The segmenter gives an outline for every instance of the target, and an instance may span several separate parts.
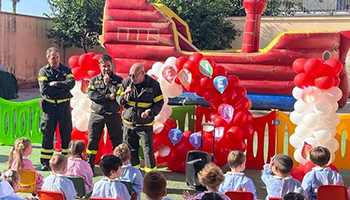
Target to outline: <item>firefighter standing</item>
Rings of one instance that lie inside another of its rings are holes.
[[[98,149],[98,145],[105,123],[113,145],[113,149],[117,146],[122,142],[122,128],[121,118],[119,114],[119,104],[115,101],[117,91],[123,79],[112,72],[112,58],[107,55],[103,55],[99,60],[99,64],[101,72],[100,74],[92,78],[88,87],[88,95],[92,102],[91,109],[91,113],[88,126],[89,138],[88,146],[87,151],[87,160],[94,171],[94,166],[95,156]]]
[[[125,79],[124,79],[120,88],[117,93],[117,100],[119,104],[125,106],[122,114],[123,126],[123,134],[125,143],[131,148],[131,164],[136,167],[140,168],[140,162],[138,153],[139,147],[139,137],[141,138],[145,162],[145,171],[147,172],[152,171],[157,169],[154,155],[153,144],[153,131],[154,117],[160,112],[164,102],[162,92],[159,84],[157,81],[145,74],[143,65],[139,63],[134,63],[129,70],[129,76]]]
[[[75,86],[75,80],[70,68],[60,63],[60,57],[58,49],[54,47],[50,47],[46,52],[46,56],[48,64],[40,69],[38,78],[40,94],[41,94],[41,106],[43,113],[42,117],[41,130],[43,134],[41,153],[41,170],[45,171],[49,170],[49,161],[52,156],[54,150],[53,148],[54,134],[58,121],[59,125],[59,130],[62,142],[61,144],[62,150],[62,154],[68,154],[68,146],[71,139],[72,123],[71,117],[70,102],[72,95],[69,91]]]

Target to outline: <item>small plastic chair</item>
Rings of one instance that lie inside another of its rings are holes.
[[[30,193],[34,194],[36,193],[35,189],[36,181],[36,172],[31,170],[21,170],[23,171],[19,174],[20,176],[20,187],[19,192],[26,193]]]
[[[283,198],[279,197],[269,197],[269,200],[281,200]]]
[[[65,200],[63,193],[59,192],[51,191],[42,190],[38,190],[37,193],[38,197],[42,200]]]
[[[346,187],[342,185],[321,185],[323,186],[319,186],[317,190],[317,200],[348,200],[348,195]]]
[[[91,197],[90,200],[124,200],[120,198],[114,199],[115,198],[110,198],[96,197]]]
[[[77,197],[80,198],[85,198],[86,194],[85,182],[83,178],[82,177],[74,176],[67,176],[67,178],[71,180],[73,182],[75,189],[77,193]]]
[[[230,197],[231,200],[254,200],[254,196],[252,192],[246,191],[226,191],[225,194],[226,196]]]

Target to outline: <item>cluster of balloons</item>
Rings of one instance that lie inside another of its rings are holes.
[[[294,110],[290,116],[290,120],[297,125],[295,131],[289,139],[291,145],[296,148],[294,155],[295,160],[300,164],[300,168],[294,169],[296,176],[300,176],[311,170],[312,163],[308,159],[308,153],[312,147],[321,146],[327,147],[331,153],[331,158],[329,163],[333,162],[335,158],[335,151],[337,151],[339,147],[339,143],[334,137],[336,134],[336,127],[340,122],[339,116],[335,113],[338,108],[338,102],[342,96],[341,90],[337,87],[339,83],[339,79],[337,75],[342,70],[342,65],[337,59],[332,59],[324,61],[313,58],[307,60],[302,58],[303,59],[297,59],[293,64],[293,68],[297,74],[294,80],[296,86],[293,90],[292,94],[297,101],[294,105]]]
[[[100,69],[98,63],[99,58],[103,55],[99,54],[95,54],[94,52],[91,52],[80,55],[81,56],[75,55],[71,56],[68,61],[69,66],[71,67],[76,81],[79,81],[83,79],[89,79],[96,75],[100,73]]]
[[[218,65],[210,59],[204,59],[201,53],[196,53],[188,58],[184,57],[175,58],[171,57],[166,60],[164,64],[159,62],[155,63],[148,74],[158,80],[161,86],[163,94],[167,97],[174,97],[180,95],[183,90],[196,93],[200,96],[202,96],[211,104],[212,112],[210,119],[207,121],[212,121],[216,127],[214,130],[204,130],[201,132],[182,131],[178,129],[175,121],[171,119],[163,119],[164,115],[160,113],[153,128],[154,130],[154,147],[156,160],[158,164],[162,164],[167,163],[169,170],[184,172],[185,168],[186,155],[189,150],[199,149],[202,145],[203,151],[212,152],[212,143],[215,142],[215,163],[220,166],[226,165],[227,156],[230,151],[235,149],[245,151],[246,147],[245,139],[251,138],[255,132],[250,124],[253,120],[253,115],[248,111],[251,107],[251,102],[246,96],[247,92],[245,88],[239,86],[239,81],[238,77],[233,75],[227,76],[227,72],[225,68]]]

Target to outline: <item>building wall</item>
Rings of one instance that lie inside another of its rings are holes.
[[[40,68],[46,64],[45,52],[48,47],[52,46],[56,46],[52,40],[47,39],[47,35],[46,30],[50,29],[51,23],[48,19],[44,18],[0,12],[0,62],[6,70],[15,74],[21,88],[26,88],[35,86],[37,81],[37,75]],[[266,47],[278,34],[286,31],[307,30],[341,30],[350,29],[350,16],[345,17],[333,16],[327,16],[325,17],[263,17],[261,27],[260,48]],[[79,55],[84,53],[82,49],[70,48],[65,53],[61,51],[61,61],[66,64],[71,55]],[[233,17],[229,19],[243,32],[245,19],[244,17]],[[233,49],[241,49],[242,39],[242,35],[232,43]],[[96,47],[91,51],[98,53],[106,53],[102,47]],[[348,63],[350,63],[350,52],[348,58]]]

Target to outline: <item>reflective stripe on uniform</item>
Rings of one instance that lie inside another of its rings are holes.
[[[155,102],[155,103],[161,100],[163,100],[163,95],[160,95],[156,97],[152,100]]]
[[[140,164],[138,165],[132,166],[138,169],[140,169]]]
[[[124,91],[119,89],[116,94],[120,95],[124,95],[126,93]]]
[[[69,101],[71,98],[66,98],[64,99],[53,100],[51,99],[46,99],[44,100],[50,103],[57,103],[57,104]]]
[[[51,159],[52,155],[49,155],[41,154],[40,158],[45,159]]]
[[[64,154],[68,153],[68,149],[61,149],[61,152]]]
[[[149,108],[152,104],[153,103],[149,103],[139,102],[137,104],[138,107],[143,108]],[[136,102],[134,101],[129,101],[128,100],[127,105],[132,106],[134,107],[136,104]]]
[[[157,171],[157,166],[153,168],[150,168],[146,167],[144,168],[145,172]]]
[[[66,79],[73,78],[74,78],[74,75],[72,74],[67,74],[66,77]]]
[[[52,149],[47,149],[41,148],[41,152],[44,153],[52,153],[55,151]]]
[[[43,76],[41,77],[40,78],[39,76],[38,81],[47,81],[49,79],[47,77]]]
[[[97,150],[91,150],[87,149],[86,152],[88,154],[97,154]]]
[[[88,87],[89,89],[93,89],[94,91],[95,87],[94,85],[88,85]]]
[[[154,126],[152,125],[156,122],[155,121],[149,122],[151,123],[143,124],[134,124],[128,121],[123,118],[122,117],[123,122],[130,125],[139,126]]]

